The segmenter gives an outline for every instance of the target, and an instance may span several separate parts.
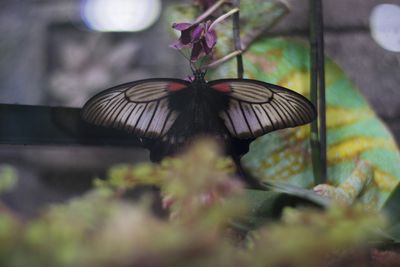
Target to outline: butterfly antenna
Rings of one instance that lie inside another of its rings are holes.
[[[177,50],[184,58],[190,62],[190,61],[189,57],[184,54],[181,50],[177,49]]]
[[[192,62],[189,58],[189,57],[184,54],[181,50],[177,50],[189,63],[189,65],[191,69],[193,74],[195,73],[196,69]]]

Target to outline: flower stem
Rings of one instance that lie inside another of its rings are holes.
[[[267,28],[261,27],[256,28],[250,31],[245,33],[243,38],[242,39],[242,43],[243,51],[246,51],[248,47],[268,30],[276,25],[284,16],[288,15],[290,11],[288,6],[284,5],[283,6],[283,12],[280,14],[272,18],[272,20],[267,24]]]
[[[234,46],[236,51],[242,51],[243,50],[241,41],[240,36],[240,13],[239,9],[240,5],[240,0],[233,0],[232,2],[236,9],[238,9],[238,12],[235,12],[233,16],[233,34]],[[242,53],[241,53],[236,56],[237,60],[237,75],[239,79],[242,79],[243,77],[244,72],[243,63]]]
[[[228,17],[234,14],[239,12],[239,7],[238,9],[237,7],[233,9],[217,18],[217,19],[213,21],[209,28],[210,31],[216,24],[217,24],[224,20]]]
[[[208,9],[196,19],[194,23],[199,23],[206,19],[208,17],[217,10],[220,6],[226,2],[226,0],[219,0]]]
[[[236,50],[221,58],[214,61],[207,65],[203,67],[206,68],[212,68],[217,66],[233,58],[233,57],[237,57],[237,56],[242,54],[242,51],[240,50]]]

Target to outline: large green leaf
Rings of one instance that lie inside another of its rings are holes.
[[[388,218],[390,223],[393,224],[400,224],[400,182],[395,189],[392,192],[389,197],[384,204],[382,208],[382,210],[386,215]],[[400,234],[399,237],[400,239]]]
[[[389,224],[390,226],[386,229],[384,230],[384,234],[386,238],[398,244],[400,244],[400,182],[395,189],[391,194],[384,204],[382,208],[382,210],[388,219],[389,220]]]
[[[253,229],[269,221],[275,220],[279,219],[285,206],[286,207],[311,206],[321,208],[327,207],[327,202],[319,196],[312,192],[313,194],[304,189],[291,186],[294,189],[278,192],[278,191],[246,189],[244,196],[250,208],[250,213],[246,218],[242,218],[239,223],[237,220],[234,225],[239,228],[246,230]]]

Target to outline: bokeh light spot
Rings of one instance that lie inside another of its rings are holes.
[[[89,28],[98,31],[117,32],[142,31],[151,26],[159,18],[161,11],[161,0],[84,0],[81,4],[81,15],[84,22]]]
[[[392,4],[379,4],[373,8],[370,18],[370,24],[371,34],[374,40],[382,47],[387,50],[396,52],[400,52],[400,6]]]

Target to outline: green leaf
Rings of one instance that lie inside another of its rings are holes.
[[[293,186],[279,183],[273,190],[259,190],[247,189],[244,196],[249,206],[250,212],[245,218],[241,218],[241,220],[233,223],[234,226],[243,230],[250,230],[258,227],[270,221],[280,219],[282,212],[285,207],[312,206],[322,208],[329,206],[328,201],[310,190],[307,190]]]
[[[383,205],[382,210],[389,220],[389,224],[393,225],[394,224],[400,224],[400,182],[395,189],[392,192],[386,201]],[[399,234],[399,238],[400,236],[400,228],[398,232]]]
[[[396,243],[400,244],[400,223],[398,223],[388,228],[385,232],[392,241]]]
[[[315,205],[326,208],[330,206],[331,203],[328,199],[321,196],[316,193],[312,190],[306,189],[286,183],[274,181],[269,181],[267,182],[263,182],[264,185],[273,191],[287,194],[298,198],[303,200],[304,201],[308,201],[315,204]]]

